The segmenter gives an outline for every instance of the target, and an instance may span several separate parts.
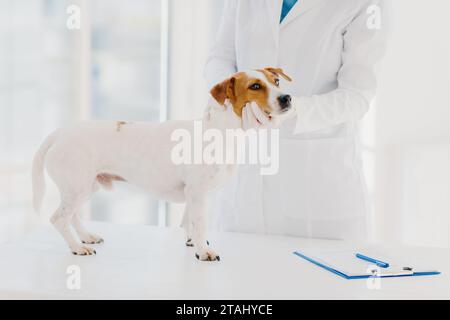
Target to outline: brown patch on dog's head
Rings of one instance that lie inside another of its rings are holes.
[[[223,105],[227,99],[231,99],[230,100],[234,98],[234,91],[235,77],[237,74],[236,75],[231,77],[232,78],[227,79],[216,85],[210,90],[210,93],[215,100],[221,105]]]
[[[286,80],[288,81],[292,81],[292,79],[286,74],[284,72],[281,68],[266,67],[266,68],[256,70],[264,74],[268,81],[278,87],[279,85],[279,78],[280,76]]]
[[[267,113],[272,111],[269,104],[269,93],[268,84],[264,81],[256,77],[253,77],[244,72],[240,72],[235,74],[230,78],[213,87],[210,92],[213,97],[219,104],[223,105],[228,98],[233,107],[234,112],[240,117],[242,116],[242,111],[248,102],[255,102],[261,109]]]

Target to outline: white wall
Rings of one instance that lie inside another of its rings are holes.
[[[375,205],[377,226],[376,231],[378,240],[400,241],[409,244],[449,247],[450,243],[449,233],[450,227],[450,37],[450,20],[448,16],[450,12],[450,0],[431,0],[426,2],[417,0],[396,0],[391,2],[393,7],[392,24],[392,33],[380,80],[376,121],[376,173]]]
[[[223,5],[223,1],[200,0],[170,0],[170,31],[169,82],[169,119],[190,119],[202,116],[207,100],[207,88],[203,76],[204,66],[217,29],[220,18],[218,15]]]

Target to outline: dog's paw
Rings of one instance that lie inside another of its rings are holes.
[[[92,248],[84,246],[80,246],[80,247],[72,249],[72,253],[75,255],[79,255],[83,256],[96,254],[96,251]]]
[[[201,261],[220,261],[220,256],[210,249],[205,249],[195,254],[196,258],[200,260]]]
[[[104,242],[103,238],[100,237],[96,235],[91,234],[81,239],[82,243],[87,244],[99,244]]]
[[[186,244],[185,242],[186,246],[190,247],[194,247],[194,246],[193,242],[191,238],[189,238],[188,240],[187,238]],[[210,241],[206,240],[207,245],[209,245],[209,242]]]

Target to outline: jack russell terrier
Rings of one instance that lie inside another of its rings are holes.
[[[166,201],[186,203],[183,220],[187,233],[187,245],[196,247],[196,258],[203,261],[220,260],[219,256],[210,248],[206,238],[207,204],[211,191],[227,182],[236,167],[232,164],[187,164],[175,165],[171,159],[171,151],[175,143],[171,139],[171,134],[174,130],[182,128],[192,132],[194,121],[169,121],[157,124],[117,121],[87,121],[68,128],[59,129],[48,136],[34,157],[32,170],[33,192],[33,202],[35,209],[39,211],[45,190],[44,167],[60,191],[60,204],[50,221],[66,241],[72,253],[76,255],[91,255],[97,253],[93,248],[80,244],[71,233],[71,225],[83,244],[98,244],[103,242],[102,238],[90,232],[82,225],[79,213],[81,207],[101,186],[110,190],[114,181],[124,181],[139,187]],[[287,80],[292,81],[280,68],[265,68],[244,72],[239,72],[212,88],[210,92],[212,97],[208,105],[207,114],[202,121],[203,129],[214,128],[220,130],[241,129],[248,103],[256,104],[269,121],[279,122],[292,116],[293,112],[291,96],[282,92],[279,87],[280,76]]]

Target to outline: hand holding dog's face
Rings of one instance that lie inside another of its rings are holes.
[[[250,108],[251,103],[255,103],[267,117],[269,121],[282,115],[287,115],[292,108],[291,96],[281,91],[279,87],[280,81],[280,76],[286,80],[291,82],[291,78],[284,73],[282,69],[276,68],[265,68],[256,70],[244,72],[239,72],[235,74],[230,78],[216,85],[210,92],[213,97],[219,104],[224,105],[225,101],[229,100],[236,115],[242,118],[243,114],[244,108]]]

